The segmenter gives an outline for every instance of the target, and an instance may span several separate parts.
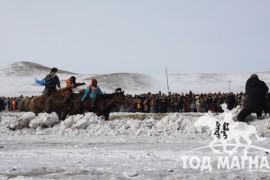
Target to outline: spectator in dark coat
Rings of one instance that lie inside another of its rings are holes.
[[[4,99],[2,98],[0,98],[0,111],[3,111],[5,109],[4,104]]]
[[[264,108],[266,100],[266,95],[269,89],[265,83],[264,81],[259,80],[258,76],[255,74],[254,74],[247,80],[246,85],[246,87],[247,101],[245,106],[238,115],[237,117],[238,121],[240,121],[245,122],[245,118],[250,114],[252,113],[256,113],[258,118],[261,118],[262,116],[262,111]]]
[[[227,104],[227,109],[230,110],[231,110],[235,107],[236,101],[235,97],[233,93],[230,93],[229,97],[228,95]]]

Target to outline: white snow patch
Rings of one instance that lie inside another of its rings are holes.
[[[32,128],[36,129],[36,128],[40,126],[43,127],[52,127],[54,124],[59,123],[58,115],[54,112],[50,114],[46,113],[42,113],[38,114],[38,116],[31,120],[29,124],[29,127]]]

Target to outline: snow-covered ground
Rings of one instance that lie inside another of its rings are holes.
[[[239,170],[237,162],[232,160],[231,168],[217,169],[218,157],[229,157],[226,153],[216,154],[209,148],[209,144],[212,140],[210,128],[205,127],[195,127],[194,123],[206,114],[194,113],[150,114],[130,113],[110,113],[110,121],[105,121],[92,113],[67,117],[66,121],[59,121],[55,113],[50,114],[42,113],[36,116],[32,113],[12,112],[0,112],[0,179],[156,179],[263,179],[270,179],[270,168],[249,168],[245,165]],[[78,82],[90,83],[93,77],[97,78],[103,91],[108,93],[113,92],[116,87],[121,87],[127,94],[136,94],[149,92],[156,93],[160,91],[167,92],[166,76],[152,76],[130,73],[118,73],[102,75],[82,75],[64,71],[58,72],[63,87],[67,78],[72,75],[76,75]],[[0,79],[1,83],[0,96],[6,96],[10,97],[22,95],[40,95],[44,87],[34,84],[34,78],[43,79],[51,69],[31,62],[18,62],[10,65],[0,66]],[[223,74],[169,75],[170,91],[180,93],[191,90],[196,93],[220,92],[228,92],[228,81],[231,81],[231,91],[236,92],[244,91],[245,82],[251,73],[244,74],[233,74],[229,75]],[[266,116],[265,120],[258,120],[250,123],[256,128],[259,135],[265,137],[265,141],[258,141],[253,135],[251,138],[253,146],[270,149],[270,118]],[[202,172],[200,168],[184,167],[184,160],[186,156],[198,158],[213,158],[211,164],[213,168],[210,172],[209,166],[210,161],[204,161],[202,165],[208,168]],[[250,148],[248,152],[249,157],[268,158],[267,150],[254,149]],[[260,78],[270,85],[269,71],[264,73],[258,73]],[[240,147],[237,153],[230,157],[242,157],[244,148]],[[222,119],[223,114],[213,116]],[[221,146],[216,148],[222,151]],[[242,134],[247,133],[243,130]]]
[[[199,170],[199,169],[184,168],[182,158],[184,156],[191,155],[189,151],[202,146],[208,146],[211,140],[209,129],[204,127],[196,128],[193,123],[205,114],[198,113],[148,114],[112,113],[111,116],[112,121],[105,121],[94,114],[88,112],[85,116],[79,115],[69,117],[64,121],[59,122],[55,113],[50,114],[42,113],[35,117],[32,113],[6,112],[2,112],[0,122],[0,179],[268,179],[270,175],[270,170],[228,169]],[[254,145],[270,149],[270,121],[269,117],[263,120],[250,123],[255,126],[260,136],[265,136],[266,140],[261,142],[257,141],[254,137],[250,137]],[[192,151],[193,156],[207,156],[216,157],[221,154],[214,154],[210,148],[206,148]],[[248,152],[250,156],[263,156],[270,157],[266,152],[253,149]],[[243,156],[243,148],[239,148],[237,156]],[[9,128],[16,128],[17,130],[9,130]],[[218,163],[214,160],[213,164]],[[228,156],[222,153],[223,156]]]

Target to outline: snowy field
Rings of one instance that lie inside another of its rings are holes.
[[[270,168],[250,168],[246,165],[242,165],[239,169],[237,162],[232,160],[230,168],[217,168],[219,163],[218,157],[243,157],[244,148],[240,147],[237,152],[230,156],[222,151],[222,147],[215,147],[223,153],[218,154],[211,150],[208,144],[213,140],[210,129],[206,127],[195,127],[194,123],[206,114],[194,113],[153,114],[127,113],[110,113],[110,121],[105,121],[94,114],[90,113],[68,117],[65,121],[59,121],[55,113],[50,114],[42,113],[37,116],[31,113],[13,112],[0,112],[0,179],[139,179],[260,179],[270,179]],[[196,93],[220,92],[228,92],[228,81],[231,81],[231,91],[236,92],[244,91],[245,82],[251,73],[244,74],[201,74],[187,75],[183,74],[169,75],[170,91],[179,93],[192,91]],[[0,96],[40,95],[44,87],[34,84],[34,78],[43,79],[48,73],[50,68],[30,62],[19,62],[0,67],[0,79],[4,88],[0,88]],[[166,78],[159,76],[150,76],[132,73],[116,73],[101,75],[76,75],[78,82],[84,82],[89,83],[93,77],[97,78],[102,89],[107,93],[113,92],[115,88],[120,87],[128,94],[137,94],[149,92],[157,93],[158,91],[167,92]],[[251,122],[256,128],[259,136],[265,136],[265,141],[258,141],[253,134],[250,138],[253,146],[270,149],[270,118],[266,117],[262,120]],[[210,164],[210,160],[202,162],[201,166],[197,168],[193,166],[185,167],[183,157],[211,157],[211,171],[205,163]],[[267,151],[254,148],[248,150],[248,157],[270,158]],[[63,71],[58,72],[63,87],[66,79],[75,73]],[[270,85],[269,72],[258,73],[260,78]],[[225,113],[216,116],[221,119],[225,117]],[[241,133],[246,135],[246,130]],[[241,143],[246,143],[242,139]]]
[[[143,114],[113,113],[109,116],[113,121],[105,121],[94,114],[88,112],[85,116],[79,115],[69,117],[64,121],[59,122],[55,113],[50,114],[42,113],[35,117],[32,113],[22,113],[16,112],[12,113],[4,112],[0,112],[0,179],[268,179],[270,176],[270,170],[238,169],[219,169],[213,168],[213,171],[188,168],[183,168],[182,156],[210,156],[214,158],[218,156],[210,148],[194,149],[199,147],[208,146],[212,139],[208,128],[195,128],[194,123],[204,114],[195,113],[177,114]],[[253,145],[255,145],[270,149],[270,119],[267,117],[263,120],[251,122],[256,128],[260,136],[266,137],[266,140],[261,142],[252,137]],[[248,156],[270,156],[263,151],[251,149]],[[242,156],[243,152],[243,148],[239,148],[236,156]],[[222,153],[218,155],[229,156],[226,154]],[[15,131],[8,129],[14,127]],[[214,160],[213,164],[218,163]]]

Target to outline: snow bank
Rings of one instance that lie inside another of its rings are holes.
[[[57,134],[66,135],[64,134],[90,136],[94,135],[101,136],[162,136],[179,137],[187,134],[191,135],[201,134],[210,135],[210,130],[206,127],[195,127],[194,123],[205,114],[199,113],[175,113],[165,114],[163,118],[156,120],[154,114],[148,114],[147,118],[143,120],[129,118],[135,113],[113,113],[114,119],[113,121],[106,121],[92,113],[87,113],[84,115],[76,115],[68,117],[65,121],[59,121],[57,115],[54,113],[50,114],[44,113],[40,113],[37,117],[32,113],[5,114],[1,113],[0,129],[0,133],[17,134],[27,134],[31,133],[38,134]],[[262,120],[258,120],[250,124],[255,125],[259,134],[270,135],[270,122],[269,117]],[[224,118],[227,112],[216,115],[220,119]],[[137,113],[135,117],[143,116],[146,117],[145,114],[141,114]],[[236,112],[239,110],[233,110]]]

